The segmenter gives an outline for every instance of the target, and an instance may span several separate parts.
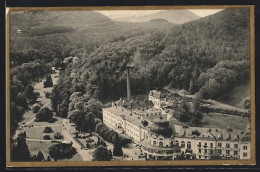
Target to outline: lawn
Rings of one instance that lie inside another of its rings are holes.
[[[32,121],[34,122],[30,123],[30,125],[39,126],[53,125],[62,124],[63,118],[59,117],[55,117],[57,116],[53,117],[57,119],[57,121],[53,123],[45,122],[38,122]]]
[[[51,133],[44,133],[43,131],[45,127],[46,126],[42,127],[33,127],[27,128],[29,127],[22,129],[27,132],[26,133],[27,138],[34,139],[40,139],[42,140],[44,135],[50,135],[50,136],[53,141],[54,137],[54,133],[57,132],[61,132],[62,128],[61,124],[60,126],[49,126],[52,128],[53,132]]]
[[[209,113],[209,115],[204,115],[202,122],[203,127],[214,128],[227,128],[227,127],[231,128],[235,130],[242,130],[246,129],[247,125],[250,123],[250,119],[244,118],[239,116],[229,115],[224,115],[216,113]]]
[[[26,141],[29,148],[29,150],[32,156],[33,155],[37,155],[40,150],[43,154],[46,160],[49,155],[49,151],[48,148],[56,143],[45,142],[33,141],[27,141],[29,140]],[[58,161],[82,161],[82,158],[77,152],[73,157],[69,159],[64,159]],[[52,158],[50,159],[53,161],[55,161]]]
[[[21,124],[26,123],[30,121],[34,118],[35,118],[35,113],[31,112],[33,111],[31,110],[28,111],[23,114],[23,120],[21,122],[20,121],[18,125],[23,125]]]

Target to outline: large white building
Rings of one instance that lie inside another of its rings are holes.
[[[107,108],[103,108],[103,121],[105,125],[114,130],[125,134],[132,138],[134,142],[139,143],[143,152],[146,156],[146,159],[163,160],[173,160],[182,155],[187,158],[194,159],[250,159],[250,125],[244,130],[239,130],[212,128],[192,127],[176,125],[171,121],[169,121],[168,114],[163,110],[159,108],[161,104],[156,104],[157,100],[155,99],[154,103],[154,107],[139,108],[133,109],[135,101],[128,103],[121,100],[116,103],[112,103],[112,107]],[[150,93],[148,99],[152,99]]]

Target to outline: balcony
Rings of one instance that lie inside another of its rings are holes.
[[[185,153],[193,154],[192,153],[192,149],[186,149]]]

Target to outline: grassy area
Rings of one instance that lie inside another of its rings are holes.
[[[37,127],[25,128],[22,130],[26,131],[26,134],[28,138],[33,139],[43,139],[43,136],[46,135],[50,135],[51,139],[54,139],[54,133],[56,132],[61,132],[62,128],[61,124],[60,126],[49,126],[52,128],[53,132],[53,133],[44,133],[43,131],[45,127],[44,126],[42,127]]]
[[[54,125],[58,124],[62,124],[63,118],[59,117],[55,117],[57,116],[53,117],[57,119],[57,121],[53,123],[45,122],[38,122],[32,121],[34,122],[30,123],[30,125],[39,126]]]
[[[244,108],[243,103],[243,98],[250,96],[250,82],[246,83],[248,84],[244,84],[236,87],[232,90],[224,94],[218,100],[224,103],[235,106],[239,108]]]
[[[45,142],[33,141],[27,141],[27,144],[29,148],[29,150],[32,156],[33,155],[37,155],[40,150],[43,154],[46,160],[49,155],[49,150],[48,148],[56,143]],[[64,159],[58,161],[82,161],[82,158],[77,152],[73,157],[69,159]],[[51,158],[52,162],[53,161],[55,160]]]
[[[23,114],[23,120],[21,122],[20,121],[18,125],[23,125],[21,124],[26,123],[30,121],[34,118],[35,118],[35,113],[31,112],[33,111],[31,110],[28,111]]]
[[[49,152],[48,148],[54,144],[56,143],[45,142],[33,141],[29,141],[27,140],[26,142],[29,148],[29,150],[32,156],[33,155],[37,155],[40,150],[43,154],[45,158],[46,160],[49,154]]]
[[[202,122],[203,127],[214,128],[225,128],[229,127],[235,130],[242,130],[246,129],[247,125],[251,122],[250,121],[249,119],[238,116],[230,115],[224,115],[216,113],[209,113],[209,115],[204,115]]]

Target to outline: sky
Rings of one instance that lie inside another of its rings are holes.
[[[159,12],[164,10],[115,10],[111,11],[107,10],[109,11],[97,11],[103,14],[112,19],[115,19],[125,17],[139,15],[139,16],[151,14]],[[191,9],[193,10],[188,10],[190,11],[201,17],[204,17],[209,15],[214,14],[222,10],[223,9],[210,9],[212,10],[206,9]]]

